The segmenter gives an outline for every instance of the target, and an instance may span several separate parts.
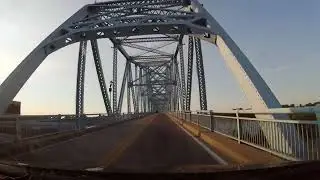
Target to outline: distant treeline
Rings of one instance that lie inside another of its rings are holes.
[[[312,103],[308,103],[304,105],[300,104],[298,105],[292,104],[288,105],[290,104],[286,104],[282,105],[283,108],[296,107],[309,107],[313,106],[320,105],[320,102],[316,102]]]

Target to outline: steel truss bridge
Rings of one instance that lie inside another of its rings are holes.
[[[279,108],[280,104],[263,79],[241,50],[221,26],[206,10],[198,1],[190,0],[132,0],[105,2],[87,5],[82,8],[62,24],[36,47],[19,65],[0,86],[0,113],[4,112],[12,100],[32,74],[45,59],[50,54],[73,43],[79,43],[79,53],[76,100],[76,114],[80,116],[83,112],[84,86],[84,80],[88,41],[91,46],[100,87],[107,114],[120,113],[122,107],[125,88],[127,88],[127,99],[128,111],[140,112],[190,110],[191,99],[192,73],[194,67],[198,77],[200,110],[207,110],[206,84],[204,71],[201,40],[205,40],[217,46],[229,68],[234,75],[255,110],[262,111],[272,108]],[[112,100],[108,96],[108,90],[101,64],[100,51],[97,39],[108,38],[113,44],[113,91]],[[118,72],[118,51],[125,57],[126,63],[119,96],[117,92],[118,84],[117,80]],[[184,52],[183,39],[188,39],[188,53]],[[141,54],[133,54],[128,52],[128,48],[140,50]],[[194,58],[197,66],[193,67]],[[185,71],[185,64],[188,65]]]
[[[202,51],[202,41],[206,41],[216,46],[227,66],[236,79],[251,105],[254,112],[269,112],[255,114],[256,118],[273,120],[270,126],[264,122],[247,119],[249,124],[254,124],[255,129],[259,129],[261,136],[269,145],[265,147],[277,152],[279,151],[278,140],[282,142],[281,147],[289,154],[300,151],[306,151],[293,139],[299,136],[299,131],[294,129],[296,122],[283,126],[284,121],[277,123],[277,119],[287,119],[286,114],[274,115],[268,110],[282,107],[273,93],[246,56],[223,28],[210,14],[198,0],[120,0],[89,4],[83,7],[63,23],[46,38],[21,62],[0,86],[0,114],[4,113],[10,103],[33,73],[46,58],[49,54],[74,43],[79,43],[79,51],[77,69],[76,86],[75,117],[80,118],[84,113],[84,90],[86,67],[87,47],[91,46],[97,75],[104,104],[105,112],[108,116],[119,117],[124,103],[125,91],[127,92],[126,103],[128,113],[136,114],[156,112],[175,112],[173,116],[194,122],[195,115],[190,112],[193,78],[193,67],[197,71],[200,110],[197,114],[205,119],[209,115],[212,119],[224,117],[215,116],[207,111],[207,98],[206,83]],[[109,39],[113,45],[113,56],[112,99],[108,95],[108,88],[105,81],[104,71],[102,67],[98,39]],[[236,137],[241,141],[241,133],[245,131],[253,133],[245,128],[250,126],[242,123],[237,114],[237,121],[233,121],[239,135],[227,134]],[[118,73],[118,57],[120,53],[126,60],[123,74]],[[213,130],[217,127],[210,126],[219,119],[202,126]],[[119,74],[122,78],[122,82],[117,82]],[[270,129],[278,134],[270,133]],[[223,130],[219,131],[227,133]]]

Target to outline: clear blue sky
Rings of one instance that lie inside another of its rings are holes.
[[[320,64],[320,22],[320,1],[316,0],[267,0],[201,0],[205,7],[220,23],[227,31],[249,58],[276,95],[282,104],[291,103],[297,104],[320,100],[319,70]],[[9,74],[36,45],[65,20],[85,4],[94,2],[94,0],[31,0],[27,1],[15,0],[6,0],[1,2],[0,11],[1,40],[0,47],[0,84]],[[78,45],[71,45],[50,55],[32,76],[14,100],[22,101],[22,114],[41,114],[74,113],[76,71],[78,51]],[[212,45],[203,42],[204,61],[207,81],[208,107],[215,110],[231,110],[231,108],[241,106],[246,107],[250,106],[241,90],[224,63],[216,48]],[[103,104],[93,64],[92,56],[90,51],[87,65],[85,95],[85,109],[86,113],[97,112],[104,112]],[[103,62],[107,83],[111,80],[112,71],[111,67],[112,53],[108,40],[99,40]],[[194,93],[192,109],[198,109],[198,94]],[[121,56],[119,72],[122,73],[124,59]],[[194,91],[198,84],[194,84]]]

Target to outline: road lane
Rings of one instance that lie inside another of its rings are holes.
[[[84,169],[89,168],[96,167],[99,161],[109,152],[113,151],[114,148],[125,139],[133,134],[153,118],[154,117],[150,116],[139,120],[135,120],[123,123],[113,126],[111,126],[103,130],[81,136],[76,138],[34,151],[34,152],[23,154],[15,157],[18,161],[35,166],[40,167],[52,168],[71,169]]]
[[[101,167],[108,171],[112,171],[121,172],[125,171],[150,172],[169,171],[177,168],[181,166],[208,165],[218,164],[208,153],[174,123],[168,119],[166,115],[158,114],[140,120],[136,120],[110,127],[106,129],[96,132],[64,142],[29,153],[17,156],[18,161],[40,167],[68,169],[83,169]]]
[[[111,164],[105,165],[103,166],[109,171],[115,171],[119,172],[123,171],[152,172],[157,172],[170,171],[179,167],[184,166],[209,165],[218,164],[209,154],[182,130],[165,115],[160,113],[140,135],[138,139],[128,148],[123,152],[119,159]]]

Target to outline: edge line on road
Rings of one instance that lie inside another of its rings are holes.
[[[223,159],[218,155],[214,152],[206,145],[197,138],[195,137],[183,127],[179,124],[174,121],[173,122],[179,127],[188,135],[199,145],[214,159],[220,164],[224,165],[228,165],[227,161],[226,161]],[[171,117],[168,118],[172,119]]]

